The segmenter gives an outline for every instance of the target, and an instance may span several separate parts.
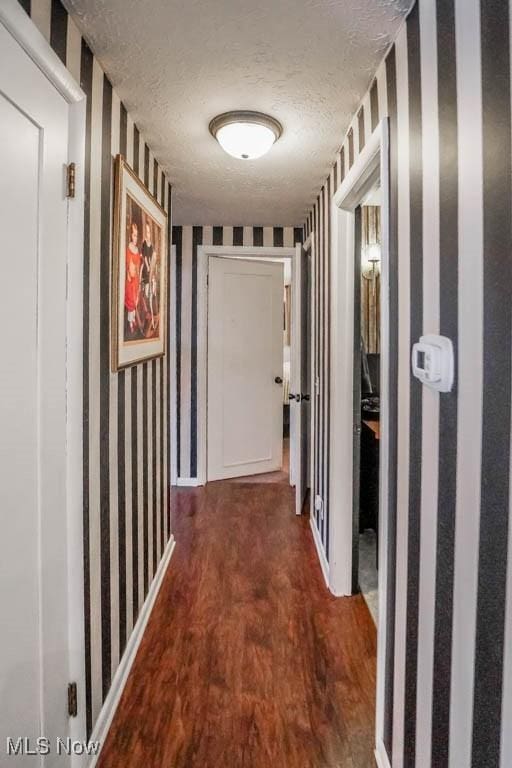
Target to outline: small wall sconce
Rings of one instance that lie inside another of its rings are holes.
[[[362,275],[368,279],[374,279],[380,272],[381,251],[381,247],[379,243],[370,243],[364,248],[362,256]]]

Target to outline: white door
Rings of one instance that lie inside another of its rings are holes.
[[[282,469],[283,407],[283,296],[284,277],[282,264],[209,257],[208,327],[208,480],[214,480],[262,473]]]
[[[55,740],[68,734],[66,697],[69,673],[68,650],[66,498],[66,306],[67,202],[65,198],[65,167],[68,149],[68,105],[4,27],[0,23],[0,222],[2,261],[0,303],[1,352],[0,361],[0,675],[0,764],[24,767],[66,765],[68,760],[55,754]],[[22,752],[18,743],[18,756],[6,757],[7,739],[31,738],[24,746],[36,750],[34,739],[41,736],[51,739],[51,754],[40,760]]]
[[[292,353],[292,376],[290,396],[290,404],[293,414],[291,421],[293,428],[291,444],[292,448],[293,479],[295,486],[295,514],[301,514],[307,490],[309,464],[309,414],[310,388],[307,347],[309,343],[308,312],[309,288],[307,255],[301,244],[297,244],[295,261],[293,269],[293,280],[294,290],[293,294]]]

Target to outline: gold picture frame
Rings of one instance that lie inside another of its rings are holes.
[[[164,356],[166,352],[167,336],[168,296],[167,274],[168,268],[168,217],[166,212],[128,164],[122,155],[117,155],[114,164],[114,184],[111,313],[111,368],[115,372],[142,362]]]

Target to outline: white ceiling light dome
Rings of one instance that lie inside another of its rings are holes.
[[[251,111],[230,111],[217,116],[210,123],[209,128],[210,132],[217,140],[223,149],[232,156],[239,159],[256,159],[265,155],[282,134],[282,126],[277,120],[270,116],[262,113]]]

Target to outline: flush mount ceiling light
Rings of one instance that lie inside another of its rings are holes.
[[[230,111],[222,114],[214,118],[210,123],[209,128],[210,132],[226,152],[236,158],[245,160],[258,158],[266,154],[282,134],[282,126],[276,119],[262,113],[251,111]]]

